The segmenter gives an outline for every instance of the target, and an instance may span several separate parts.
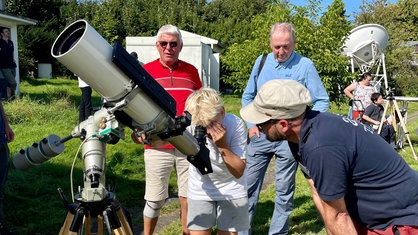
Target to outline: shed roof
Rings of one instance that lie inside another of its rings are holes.
[[[188,37],[200,37],[200,41],[205,44],[212,45],[212,50],[215,52],[219,53],[225,46],[222,44],[217,40],[200,35],[186,31],[182,30],[180,30],[183,38]]]
[[[14,14],[7,13],[4,11],[0,11],[0,22],[3,21],[12,22],[17,24],[18,25],[36,25],[37,23],[37,21],[36,20],[20,16],[12,15]]]

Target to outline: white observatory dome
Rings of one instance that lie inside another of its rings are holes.
[[[386,30],[383,26],[376,24],[366,24],[357,27],[351,30],[346,40],[344,45],[342,54],[352,57],[357,61],[357,67],[363,64],[373,64],[374,60],[385,50],[388,44],[389,36]]]

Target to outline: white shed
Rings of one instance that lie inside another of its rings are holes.
[[[19,48],[17,37],[17,26],[20,25],[36,25],[38,21],[31,19],[22,17],[9,14],[3,11],[4,9],[4,4],[3,0],[0,0],[0,26],[10,28],[11,38],[14,44],[14,57],[17,65],[16,72],[16,79],[17,83],[16,94],[20,94],[20,84],[19,63],[18,47]]]
[[[217,40],[181,30],[183,41],[183,48],[178,58],[194,65],[198,70],[202,83],[203,87],[210,87],[219,91],[220,67],[220,54],[223,47]],[[138,37],[130,36],[126,38],[126,50],[130,53],[134,51],[138,54],[139,61],[146,63],[154,60],[159,57],[156,47],[156,37]]]

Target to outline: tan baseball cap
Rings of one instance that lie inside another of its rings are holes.
[[[271,119],[289,119],[297,117],[305,111],[307,105],[311,103],[311,97],[307,88],[299,82],[293,80],[275,79],[267,82],[261,87],[253,101],[253,102],[242,108],[240,112],[241,117],[247,122],[255,124],[259,124],[267,121]]]

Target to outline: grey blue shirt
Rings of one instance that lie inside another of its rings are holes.
[[[326,112],[330,106],[329,97],[316,69],[312,61],[308,58],[304,57],[296,52],[292,52],[292,54],[287,61],[280,63],[275,60],[273,53],[268,54],[264,65],[258,77],[257,75],[262,55],[258,57],[254,65],[246,87],[242,96],[242,107],[244,107],[253,101],[253,100],[261,86],[268,81],[274,79],[286,79],[295,80],[306,86],[311,95],[313,105],[313,109],[322,112]],[[248,128],[255,124],[247,123]]]

